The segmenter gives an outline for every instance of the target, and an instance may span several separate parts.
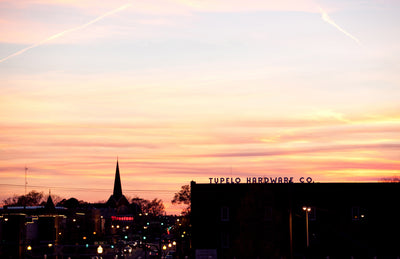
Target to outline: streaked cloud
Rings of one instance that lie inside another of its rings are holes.
[[[28,167],[28,188],[38,188],[67,198],[71,196],[90,201],[107,200],[111,194],[116,160],[119,156],[123,188],[127,195],[148,198],[162,198],[171,211],[176,211],[169,202],[181,186],[193,180],[207,183],[209,177],[312,176],[315,181],[377,181],[381,178],[399,174],[400,90],[397,70],[399,42],[397,25],[398,5],[378,6],[373,2],[363,5],[325,1],[329,14],[338,11],[344,19],[335,21],[313,1],[226,1],[151,0],[142,2],[126,1],[82,1],[12,0],[0,2],[1,56],[5,57],[27,46],[24,54],[0,64],[0,164],[1,200],[5,195],[24,192],[24,167]],[[358,37],[370,42],[368,51],[354,43]],[[356,34],[347,35],[351,25],[358,25]],[[349,41],[336,41],[338,35],[349,37]],[[315,23],[315,19],[321,13],[323,21]],[[329,28],[339,31],[336,36]]]
[[[239,0],[228,1],[226,0],[219,1],[205,0],[174,0],[174,1],[188,6],[192,8],[200,11],[213,12],[237,12],[262,11],[295,11],[308,12],[314,10],[315,4],[315,0],[290,0],[272,1],[250,0],[244,4],[243,1]]]
[[[48,42],[63,36],[72,32],[80,30],[85,28],[91,25],[92,24],[97,22],[109,16],[124,10],[132,5],[130,4],[126,4],[110,11],[97,17],[94,19],[82,25],[69,29],[63,31],[59,33],[53,35],[39,42],[22,49],[12,54],[1,59],[0,58],[0,63],[4,62],[9,59],[22,54],[27,51],[31,49],[35,48]]]
[[[359,39],[348,32],[341,27],[334,21],[329,16],[322,8],[319,8],[319,9],[321,13],[321,17],[323,20],[337,29],[348,37],[355,41],[357,44],[361,45],[361,43]]]

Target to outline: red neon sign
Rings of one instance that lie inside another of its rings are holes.
[[[133,221],[134,219],[134,217],[130,216],[111,216],[112,221]]]

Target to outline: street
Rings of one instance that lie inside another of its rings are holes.
[[[123,257],[117,257],[119,258],[136,259],[142,259],[146,258],[144,250],[140,248],[136,248],[138,249],[134,249],[131,254],[124,254]],[[148,256],[147,258],[149,258]]]
[[[127,253],[115,255],[113,258],[118,258],[135,259],[147,259],[154,258],[151,254],[150,256],[148,251],[146,256],[144,249],[140,248],[136,248],[138,249],[133,249],[132,253]],[[105,256],[107,257],[102,257],[105,258],[109,258],[109,256]]]

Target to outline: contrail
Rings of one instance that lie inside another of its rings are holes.
[[[0,63],[1,63],[11,58],[19,55],[31,49],[39,46],[45,43],[55,39],[63,36],[69,33],[86,28],[88,26],[101,20],[106,17],[121,11],[127,8],[133,4],[125,4],[125,5],[110,11],[88,22],[84,24],[64,31],[53,35],[39,42],[29,46],[6,57],[2,59],[0,59]]]
[[[361,43],[358,38],[357,38],[346,31],[334,22],[322,8],[319,8],[321,13],[321,16],[323,20],[336,28],[347,36],[354,40],[355,41],[360,45],[361,45]]]

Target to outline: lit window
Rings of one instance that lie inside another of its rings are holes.
[[[229,208],[227,207],[222,207],[221,210],[221,221],[229,221]]]

